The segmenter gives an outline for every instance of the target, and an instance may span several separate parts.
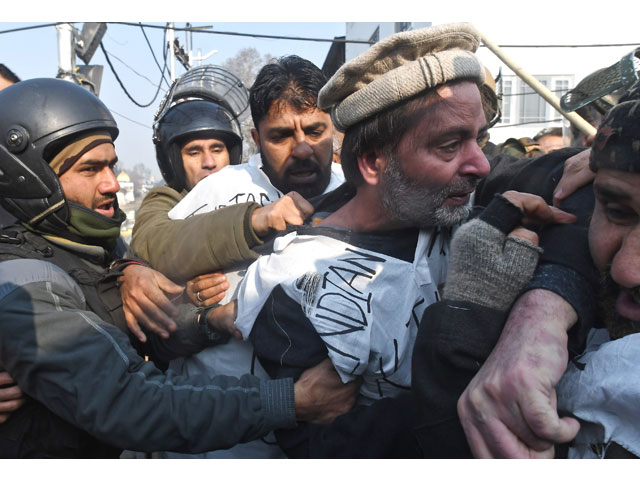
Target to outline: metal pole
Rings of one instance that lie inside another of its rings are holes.
[[[58,53],[59,71],[57,77],[68,81],[75,82],[73,75],[76,68],[75,58],[73,25],[69,23],[61,23],[56,25],[58,44]]]
[[[575,112],[565,112],[561,109],[559,99],[548,89],[534,77],[526,72],[504,53],[500,47],[486,38],[485,34],[479,33],[484,44],[513,71],[518,76],[549,103],[556,110],[578,128],[581,132],[587,136],[595,135],[596,129]]]
[[[168,31],[169,53],[170,77],[172,83],[175,79],[175,65],[174,44],[175,34],[174,27],[174,23],[168,23]]]

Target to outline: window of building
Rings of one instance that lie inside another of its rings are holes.
[[[562,97],[570,88],[568,79],[559,79],[555,81],[553,90],[555,94],[558,98]],[[553,108],[553,119],[557,119],[561,118],[561,114]]]
[[[518,119],[519,123],[543,122],[546,118],[546,101],[528,85],[521,81],[520,84],[519,95],[519,112]],[[549,84],[549,77],[537,77],[535,78],[547,88]]]
[[[410,29],[411,23],[412,22],[395,22],[395,33],[407,31]]]
[[[497,91],[502,94],[501,103],[501,119],[500,124],[509,125],[529,124],[539,122],[546,122],[559,119],[561,115],[536,92],[517,76],[513,75],[503,75]],[[552,91],[557,97],[561,96],[573,87],[573,76],[569,75],[545,76],[534,76],[537,80]]]
[[[501,123],[507,124],[511,123],[512,93],[512,80],[502,80],[502,92]]]

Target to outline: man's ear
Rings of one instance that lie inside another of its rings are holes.
[[[260,152],[260,147],[259,134],[257,130],[258,129],[252,128],[251,131],[251,135],[254,142],[257,148],[258,152]]]
[[[387,164],[387,159],[380,154],[374,152],[370,152],[358,157],[358,166],[365,182],[370,185],[377,185],[380,181]]]

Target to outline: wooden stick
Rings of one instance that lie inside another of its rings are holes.
[[[550,104],[556,110],[578,128],[581,132],[587,136],[595,135],[597,129],[575,112],[566,112],[561,109],[559,99],[545,86],[534,77],[525,71],[510,58],[509,58],[499,46],[489,40],[484,34],[480,33],[481,38],[484,44],[518,76]]]

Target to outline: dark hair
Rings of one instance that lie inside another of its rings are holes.
[[[317,99],[319,91],[323,87],[327,80],[325,76],[319,68],[310,61],[294,55],[278,58],[275,62],[265,65],[259,72],[250,90],[250,106],[253,122],[256,129],[262,119],[267,116],[269,110],[273,104],[287,104],[299,110],[304,110],[317,108]]]
[[[597,100],[576,110],[576,113],[593,126],[597,128],[606,112],[600,103]],[[571,140],[571,146],[583,146],[587,145],[586,139],[586,135],[572,123],[570,124]]]
[[[4,77],[7,80],[14,83],[20,82],[20,78],[16,75],[7,67],[3,64],[0,63],[0,76]]]
[[[543,137],[549,135],[558,136],[562,137],[563,135],[563,131],[561,127],[549,127],[551,128],[547,128],[543,129],[539,132],[533,137],[533,140],[537,142],[538,141]]]

